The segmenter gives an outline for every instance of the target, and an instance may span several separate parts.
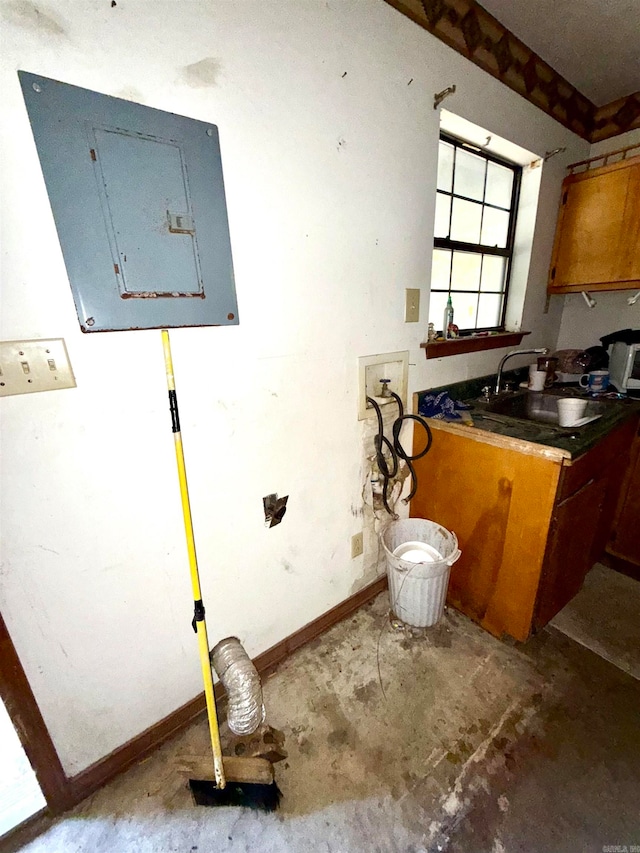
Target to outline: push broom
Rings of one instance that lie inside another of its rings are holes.
[[[192,626],[197,635],[209,728],[213,763],[207,765],[206,773],[213,769],[213,778],[198,779],[190,777],[189,785],[196,804],[212,806],[245,806],[266,811],[273,811],[279,806],[280,792],[274,780],[273,765],[265,758],[223,757],[218,724],[204,607],[202,598],[190,506],[185,463],[182,442],[169,334],[167,330],[162,330],[162,338],[170,408],[188,556],[194,603],[194,614]],[[197,761],[200,769],[204,766]]]

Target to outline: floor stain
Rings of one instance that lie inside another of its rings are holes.
[[[367,684],[356,687],[353,692],[354,697],[360,702],[367,704],[376,701],[379,697],[381,692],[379,683],[374,680],[370,680]]]
[[[349,744],[351,737],[350,732],[346,729],[339,729],[337,730],[331,731],[327,739],[327,743],[332,747],[341,747]]]
[[[298,750],[302,755],[307,756],[312,754],[314,750],[313,744],[309,738],[303,737],[305,738],[300,739],[297,744]]]
[[[263,685],[268,723],[287,732],[289,759],[274,766],[283,801],[276,817],[226,809],[196,810],[175,765],[181,757],[210,750],[206,720],[198,721],[75,809],[27,847],[23,853],[63,853],[70,849],[109,853],[113,850],[214,850],[225,853],[237,850],[305,850],[394,851],[477,853],[524,850],[592,850],[637,837],[640,749],[637,728],[640,682],[553,629],[545,629],[525,645],[511,646],[502,643],[453,610],[443,621],[452,634],[451,646],[443,648],[428,642],[428,631],[415,638],[392,631],[388,621],[388,596],[384,595],[287,659]]]

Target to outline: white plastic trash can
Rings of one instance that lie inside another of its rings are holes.
[[[415,518],[390,522],[380,536],[386,556],[391,609],[397,618],[413,627],[430,627],[438,622],[444,610],[451,566],[457,561],[461,554],[455,533],[430,520]]]

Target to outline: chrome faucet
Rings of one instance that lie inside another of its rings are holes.
[[[530,354],[546,355],[550,352],[549,348],[545,347],[543,348],[539,348],[516,350],[508,352],[501,360],[499,364],[498,369],[494,393],[499,395],[503,369],[506,361],[513,356],[519,355]]]

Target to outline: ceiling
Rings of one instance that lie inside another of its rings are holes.
[[[640,0],[532,0],[479,0],[480,4],[508,29],[597,106],[601,106],[640,90]]]
[[[384,0],[397,10],[585,140],[594,143],[640,128],[640,0]]]

